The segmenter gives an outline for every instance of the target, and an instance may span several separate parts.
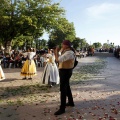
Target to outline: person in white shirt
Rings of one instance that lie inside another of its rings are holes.
[[[24,77],[23,79],[27,79],[27,76],[28,78],[29,76],[28,80],[29,78],[31,81],[32,77],[32,76],[37,75],[36,72],[36,66],[34,61],[34,57],[36,53],[34,50],[33,48],[33,50],[30,48],[29,47],[27,54],[27,60],[25,61],[21,71],[21,76],[25,76]]]
[[[55,56],[53,52],[52,51],[51,49],[48,54],[46,56],[47,60],[46,58],[46,63],[43,74],[42,78],[43,84],[47,84],[51,86],[49,87],[51,87],[56,84],[59,84],[59,74],[57,66],[55,62]]]
[[[69,40],[64,40],[62,43],[62,48],[59,53],[59,48],[57,47],[56,46],[55,55],[56,60],[59,64],[59,68],[60,84],[60,106],[59,110],[54,113],[54,115],[60,115],[64,113],[65,113],[65,109],[67,105],[68,106],[74,107],[74,103],[72,94],[69,82],[72,75],[73,67],[74,67],[75,55],[75,51],[73,51],[72,47],[71,49],[71,44]],[[66,103],[66,98],[68,98],[68,103]],[[59,55],[60,54],[62,55]]]

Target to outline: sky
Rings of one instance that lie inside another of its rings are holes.
[[[54,2],[60,2],[60,7],[62,7],[65,9],[66,13],[66,17],[69,21],[74,23],[74,25],[76,33],[76,37],[85,38],[88,43],[91,44],[96,43],[94,42],[107,43],[113,43],[116,45],[120,45],[120,0],[51,0]]]

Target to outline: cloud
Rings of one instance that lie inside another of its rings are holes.
[[[105,15],[109,15],[116,12],[117,14],[120,9],[120,4],[105,3],[103,3],[99,5],[95,5],[86,9],[87,11],[87,15],[90,17],[97,18],[95,19],[99,18],[103,18],[103,19],[107,16]]]

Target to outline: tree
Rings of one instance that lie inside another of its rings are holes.
[[[74,48],[77,49],[77,48],[82,49],[88,46],[85,46],[88,44],[85,39],[85,38],[82,39],[78,37],[76,37],[73,41],[72,43]]]
[[[49,49],[51,49],[55,48],[56,44],[53,40],[48,40],[47,44]]]
[[[107,43],[104,43],[103,46],[104,49],[109,49],[110,47],[111,46]]]
[[[75,31],[74,24],[73,23],[69,23],[67,19],[65,18],[60,18],[57,20],[58,26],[55,26],[50,32],[49,38],[51,42],[52,41],[56,44],[61,44],[62,41],[66,39],[70,40],[72,42],[75,38]]]
[[[101,43],[97,42],[92,44],[94,45],[93,46],[96,48],[99,48],[103,45]]]
[[[72,41],[73,48],[76,49],[79,47],[80,39],[81,38],[77,37]]]
[[[46,40],[42,39],[43,40],[39,40],[39,44],[40,46],[39,45],[40,49],[46,48],[47,42]]]
[[[20,35],[22,36],[16,37],[12,40],[12,45],[11,45],[13,49],[20,48],[21,49],[25,49],[29,47],[32,47],[33,41],[33,36],[26,36]]]
[[[111,42],[110,47],[113,48],[114,47],[114,43]]]
[[[63,16],[65,11],[64,10],[63,8],[60,8],[58,3],[52,3],[51,0],[0,0],[0,10],[1,8],[0,15],[0,39],[6,49],[10,48],[13,40],[15,40],[14,38],[22,35],[25,36],[30,36],[34,38],[39,38],[44,32],[44,30],[49,31],[55,26],[56,26],[59,24],[55,21],[59,18]]]
[[[86,45],[87,43],[85,38],[81,39],[80,38],[80,43],[79,43],[82,50],[85,46],[86,48]]]

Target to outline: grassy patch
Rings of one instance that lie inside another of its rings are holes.
[[[0,88],[0,104],[14,105],[14,104],[19,106],[28,103],[34,103],[36,102],[41,103],[45,103],[50,99],[54,100],[56,93],[54,95],[54,92],[58,92],[59,90],[59,89],[58,85],[52,88],[49,88],[49,87],[45,85],[41,85],[37,83],[38,84],[33,85],[23,86],[16,87]],[[82,81],[90,79],[91,77],[96,75],[100,73],[105,67],[106,66],[106,62],[105,59],[99,59],[95,61],[95,62],[87,64],[82,66],[76,71],[75,70],[71,78],[72,82],[74,82],[76,84],[85,83]]]
[[[71,79],[72,81],[76,81],[87,80],[94,76],[96,76],[96,75],[101,73],[102,70],[106,67],[106,63],[108,62],[104,61],[106,60],[101,58],[100,60],[100,58],[95,61],[96,62],[91,63],[81,66],[78,70],[74,72]]]
[[[54,91],[59,91],[58,86],[57,88],[57,84],[54,88],[49,88],[48,86],[44,85],[37,84],[35,85],[22,86],[16,87],[12,87],[4,88],[4,90],[2,90],[0,98],[0,104],[5,104],[12,105],[16,104],[18,105],[22,105],[27,102],[28,103],[39,102],[37,101],[42,102],[40,101],[45,102],[48,98],[49,96],[49,98],[54,96],[50,95],[50,93],[52,93]]]

